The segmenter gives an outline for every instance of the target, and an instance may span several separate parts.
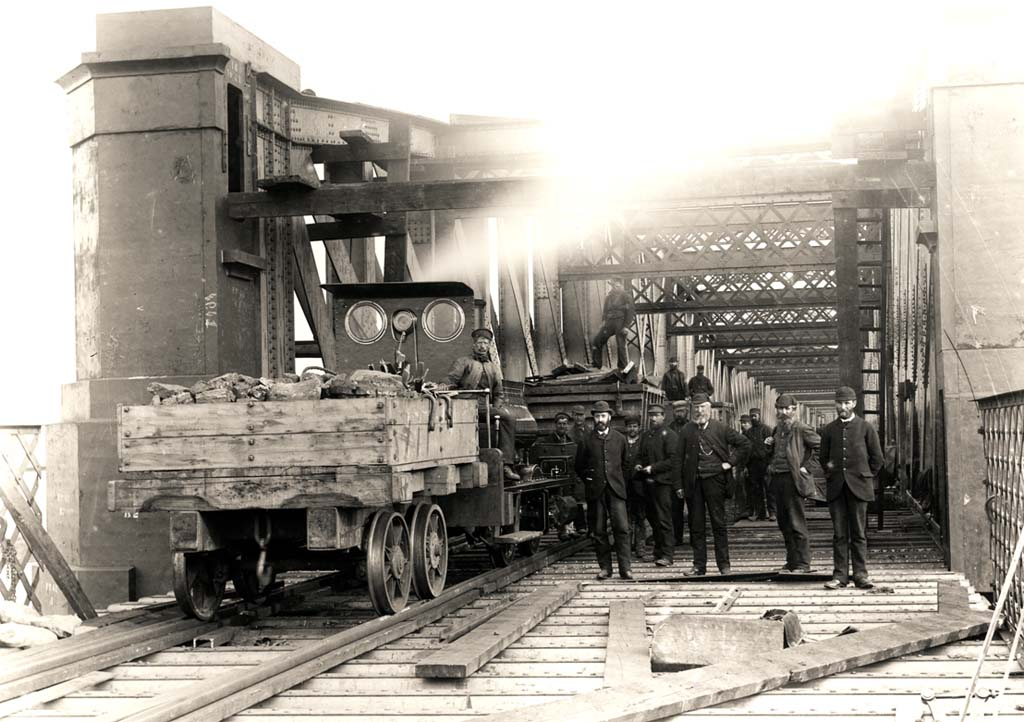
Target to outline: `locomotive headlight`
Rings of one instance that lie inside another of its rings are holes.
[[[394,313],[392,319],[393,328],[397,334],[407,333],[411,331],[417,320],[416,315],[410,311],[406,310],[401,310]]]

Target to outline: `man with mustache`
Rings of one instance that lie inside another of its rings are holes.
[[[857,402],[856,393],[852,388],[844,386],[838,389],[835,396],[837,418],[825,427],[821,440],[820,459],[827,475],[827,497],[834,530],[833,543],[834,570],[832,579],[824,585],[826,589],[834,590],[847,586],[851,559],[853,570],[852,581],[857,588],[870,589],[873,585],[868,576],[866,531],[868,503],[874,499],[874,480],[883,464],[883,455],[877,432],[874,427],[854,413]]]
[[[498,417],[499,423],[497,438],[497,448],[502,452],[504,465],[504,478],[509,481],[519,481],[520,477],[511,466],[515,461],[515,418],[511,411],[505,406],[502,373],[500,367],[491,357],[490,350],[493,337],[492,331],[487,328],[478,328],[472,332],[473,345],[471,355],[457,358],[448,372],[447,383],[441,387],[470,390],[490,390],[490,419],[486,418],[486,400],[482,394],[478,396],[478,410],[481,423],[491,424],[494,416]]]
[[[705,534],[706,514],[710,517],[715,546],[716,563],[721,574],[726,575],[731,572],[725,512],[725,500],[729,494],[729,483],[734,468],[745,462],[751,442],[737,431],[711,418],[711,400],[704,392],[691,395],[691,421],[684,427],[678,445],[679,460],[675,466],[681,470],[682,484],[690,511],[690,539],[694,557],[693,566],[685,575],[690,576],[701,576],[706,573],[707,549]]]
[[[759,520],[776,521],[776,505],[774,495],[768,483],[767,467],[769,451],[765,443],[766,439],[772,436],[772,429],[761,423],[759,408],[751,408],[749,413],[750,427],[742,432],[751,442],[751,452],[747,463],[748,481],[750,492],[748,496],[749,511]]]
[[[575,467],[578,477],[585,479],[588,523],[600,570],[596,578],[604,581],[612,576],[612,543],[608,542],[607,525],[610,518],[613,533],[614,545],[620,578],[632,580],[627,505],[627,493],[624,469],[627,457],[627,444],[624,435],[610,428],[612,412],[608,402],[598,401],[592,409],[595,427],[584,439],[578,448]]]
[[[643,437],[637,474],[642,480],[647,514],[652,527],[655,547],[655,564],[659,566],[670,566],[673,562],[675,534],[683,532],[673,530],[672,499],[682,497],[681,474],[676,466],[678,438],[673,430],[664,426],[664,408],[660,405],[652,404],[648,410],[649,427]]]
[[[769,468],[772,486],[776,499],[777,521],[786,543],[786,562],[780,573],[807,573],[811,571],[811,561],[808,531],[804,508],[804,497],[798,492],[798,479],[808,480],[807,463],[820,444],[820,436],[797,418],[798,404],[791,394],[781,394],[776,401],[778,422],[773,435],[764,441],[770,447]]]

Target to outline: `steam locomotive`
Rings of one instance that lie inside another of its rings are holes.
[[[296,569],[345,569],[365,580],[371,603],[378,614],[396,613],[406,605],[411,593],[428,600],[444,591],[450,536],[461,531],[487,548],[494,565],[508,565],[517,554],[535,554],[548,527],[553,496],[566,494],[573,482],[574,445],[536,444],[537,425],[521,398],[512,400],[522,481],[511,483],[504,479],[502,453],[493,447],[490,424],[478,424],[477,396],[437,390],[428,380],[432,369],[439,380],[457,356],[467,354],[484,306],[463,283],[325,284],[333,299],[338,368],[355,370],[315,381],[315,398],[281,401],[242,397],[232,402],[118,407],[119,461],[123,478],[110,482],[108,507],[113,511],[169,511],[174,593],[184,611],[202,620],[215,617],[229,579],[243,599],[258,600],[274,587],[278,573]]]

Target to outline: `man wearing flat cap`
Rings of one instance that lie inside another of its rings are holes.
[[[638,415],[629,414],[624,417],[625,435],[627,444],[626,457],[623,470],[627,489],[627,511],[630,534],[630,547],[635,557],[643,559],[644,542],[647,537],[645,526],[644,480],[642,474],[638,473],[641,448],[641,420]]]
[[[772,521],[776,520],[776,506],[775,497],[768,482],[767,465],[770,452],[764,441],[772,436],[772,429],[762,423],[760,409],[752,407],[749,411],[750,426],[742,432],[751,442],[751,450],[747,464],[748,504],[755,519]]]
[[[671,511],[674,539],[667,542],[679,547],[685,543],[684,534],[686,507],[686,496],[673,493],[671,497]],[[671,422],[666,426],[676,434],[677,442],[689,420],[690,400],[678,400],[671,403],[673,414]]]
[[[473,345],[471,355],[457,358],[449,370],[447,377],[447,386],[451,388],[474,391],[485,390],[490,392],[490,410],[492,418],[497,416],[499,423],[497,438],[497,447],[502,453],[504,464],[504,475],[506,480],[516,481],[520,479],[511,466],[515,461],[515,419],[512,413],[505,405],[502,374],[500,367],[491,357],[490,349],[493,338],[492,330],[485,328],[478,328],[472,332]],[[478,399],[478,409],[481,422],[490,425],[493,420],[486,418],[487,403],[484,394],[479,394]]]
[[[576,443],[581,443],[590,430],[587,427],[587,413],[584,405],[574,405],[571,409],[573,424],[570,430],[571,435]]]
[[[750,444],[747,438],[735,430],[716,420],[711,419],[711,400],[705,393],[691,394],[691,420],[684,428],[678,443],[678,460],[676,466],[681,472],[682,487],[690,510],[690,541],[693,548],[693,567],[685,574],[690,577],[706,574],[707,550],[705,534],[706,514],[710,517],[715,546],[715,558],[720,573],[727,576],[731,571],[724,502],[730,493],[730,483],[734,468],[745,463]]]
[[[577,475],[585,480],[588,523],[600,569],[598,579],[609,579],[612,574],[612,549],[614,545],[620,578],[632,580],[629,540],[626,481],[624,471],[627,444],[624,436],[610,427],[612,412],[607,402],[598,401],[592,409],[595,427],[578,447],[575,466]],[[614,544],[608,542],[607,525],[610,519],[613,532]]]
[[[845,587],[849,582],[851,560],[853,570],[852,579],[856,587],[866,589],[873,587],[868,575],[866,529],[868,503],[874,499],[874,480],[883,464],[883,455],[877,432],[874,427],[854,413],[857,402],[856,392],[850,387],[843,386],[838,389],[835,396],[837,418],[825,427],[821,440],[820,460],[827,476],[827,496],[833,527],[833,551],[834,563],[833,578],[824,586],[831,590]]]
[[[653,404],[648,407],[649,427],[643,437],[639,460],[638,475],[643,481],[646,513],[651,523],[654,539],[655,564],[659,566],[670,566],[673,562],[676,533],[682,534],[682,529],[674,531],[672,513],[672,497],[682,496],[681,476],[677,467],[678,457],[677,453],[678,435],[664,424],[664,410],[661,405]]]
[[[784,537],[786,548],[786,562],[780,573],[807,573],[811,571],[811,561],[808,531],[803,501],[813,493],[814,481],[806,466],[820,444],[820,436],[797,418],[798,404],[791,394],[781,394],[776,401],[776,414],[779,422],[772,436],[765,441],[770,447],[769,470],[777,507],[777,523]]]
[[[686,379],[685,375],[679,370],[678,357],[674,356],[669,358],[669,364],[668,368],[663,375],[661,382],[661,388],[669,402],[673,402],[686,399],[688,394]]]

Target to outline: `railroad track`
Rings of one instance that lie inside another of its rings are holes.
[[[286,618],[293,612],[321,620],[327,628],[336,625],[340,630],[323,638],[306,641],[260,665],[241,671],[236,669],[194,684],[174,685],[169,691],[135,700],[135,705],[97,717],[105,721],[156,722],[160,720],[221,720],[307,680],[328,669],[416,631],[589,545],[585,539],[550,545],[531,557],[520,559],[509,566],[479,573],[480,555],[472,552],[462,555],[465,564],[451,571],[457,581],[434,600],[415,602],[398,614],[375,618],[362,585],[339,597],[319,594],[345,582],[340,572],[319,576],[277,589],[258,605],[235,602],[223,605],[215,621],[205,622],[183,617],[176,604],[168,603],[109,614],[95,621],[95,630],[53,643],[0,656],[0,717],[12,715],[111,679],[100,670],[191,642],[225,643],[238,635],[254,646],[274,640],[245,633],[252,623]],[[483,614],[454,623],[446,632],[451,639],[493,615]]]

